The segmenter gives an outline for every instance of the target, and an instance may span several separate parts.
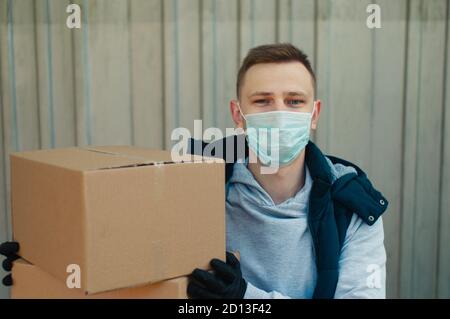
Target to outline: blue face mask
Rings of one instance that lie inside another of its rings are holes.
[[[285,166],[295,160],[308,143],[310,135],[311,122],[315,107],[315,103],[312,112],[277,111],[263,112],[243,115],[239,105],[239,109],[246,122],[246,135],[249,148],[255,153],[263,165],[272,166]]]

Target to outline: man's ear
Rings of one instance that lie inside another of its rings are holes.
[[[244,120],[239,109],[238,103],[237,100],[231,100],[230,103],[230,110],[233,121],[235,124],[237,128],[241,128],[244,129]]]
[[[321,100],[316,100],[315,104],[315,108],[314,113],[312,119],[311,128],[312,130],[316,130],[317,129],[318,121],[320,115],[321,107]]]

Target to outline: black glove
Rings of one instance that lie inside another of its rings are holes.
[[[3,260],[2,265],[4,270],[8,272],[10,272],[14,263],[12,262],[20,258],[17,254],[19,250],[19,244],[16,242],[5,242],[1,244],[0,245],[0,254],[6,257],[7,258]],[[11,274],[7,274],[3,279],[2,281],[3,285],[8,286],[12,286],[13,282]]]
[[[187,292],[191,298],[223,299],[241,299],[243,298],[247,288],[247,282],[243,279],[239,261],[232,253],[228,252],[226,254],[226,263],[216,258],[211,260],[210,264],[214,271],[213,273],[196,268],[191,275],[191,279],[188,285]]]

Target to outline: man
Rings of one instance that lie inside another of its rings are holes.
[[[187,293],[194,298],[385,298],[385,266],[386,258],[382,220],[378,217],[386,210],[387,200],[373,188],[363,171],[351,163],[330,156],[326,158],[309,139],[310,131],[316,129],[321,110],[321,101],[315,98],[315,76],[307,56],[289,43],[254,47],[244,60],[238,74],[237,85],[237,99],[230,102],[231,115],[237,127],[246,129],[246,135],[234,136],[214,143],[234,153],[234,162],[226,164],[226,191],[227,261],[211,260],[213,272],[197,269],[193,270]],[[0,250],[7,258],[4,264],[9,271],[18,250],[18,243],[4,243]],[[200,141],[192,141],[191,151],[199,148],[202,153],[207,144]],[[243,143],[246,148],[241,158],[235,148]],[[259,131],[276,134],[264,139]],[[4,284],[13,284],[9,274],[4,280]],[[233,255],[231,251],[240,251],[240,261]]]
[[[377,218],[386,210],[387,200],[374,188],[361,170],[351,163],[332,157],[325,157],[309,139],[310,130],[316,130],[321,110],[321,101],[315,98],[315,76],[307,56],[291,44],[273,44],[253,48],[244,59],[237,78],[237,99],[230,102],[231,116],[237,127],[246,129],[246,154],[243,161],[227,164],[226,226],[227,230],[227,250],[240,252],[240,261],[232,254],[227,252],[227,262],[216,259],[211,261],[213,273],[195,268],[187,292],[194,298],[385,298],[385,268],[386,258],[382,220]],[[271,142],[256,133],[262,129],[268,130],[279,129],[277,138]],[[275,163],[277,169],[270,173],[264,173],[264,169]],[[226,150],[230,141],[220,141]],[[233,142],[237,143],[240,138],[235,136]],[[202,142],[201,150],[207,146]]]

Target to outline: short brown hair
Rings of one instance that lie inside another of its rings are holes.
[[[252,48],[244,59],[238,73],[236,87],[237,98],[239,98],[239,93],[245,73],[254,65],[265,63],[283,63],[297,61],[303,64],[309,72],[312,78],[313,86],[315,89],[316,82],[316,78],[310,62],[306,54],[290,43],[280,43],[278,44],[274,44],[262,45]]]

